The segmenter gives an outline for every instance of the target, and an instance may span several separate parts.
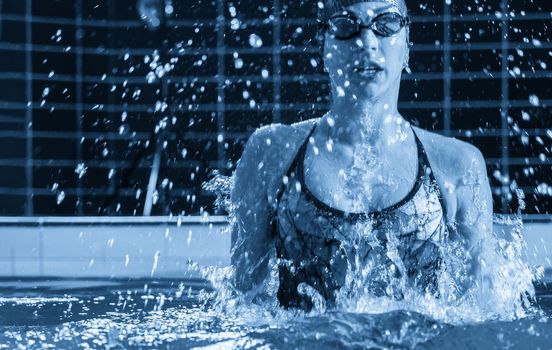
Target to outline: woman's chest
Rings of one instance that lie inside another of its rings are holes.
[[[316,237],[320,239],[341,241],[364,240],[377,240],[381,242],[392,240],[422,241],[435,238],[439,240],[443,238],[440,233],[434,236],[436,232],[445,227],[444,211],[441,205],[438,191],[430,181],[422,181],[411,196],[395,207],[388,208],[380,212],[348,214],[338,209],[328,206],[301,190],[299,186],[291,186],[286,190],[278,209],[278,215],[280,223],[280,235],[291,240],[302,240],[309,237]]]
[[[359,161],[349,158],[342,158],[338,157],[315,157],[305,161],[306,166],[303,173],[303,183],[311,193],[329,206],[349,212],[369,212],[378,211],[391,206],[399,202],[409,194],[416,182],[418,173],[416,157],[400,160],[395,157],[387,157],[374,160],[364,159]]]

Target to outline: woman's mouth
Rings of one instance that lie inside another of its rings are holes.
[[[369,66],[367,67],[356,67],[352,70],[356,73],[357,73],[362,76],[369,79],[373,79],[377,77],[377,76],[383,69],[379,67],[373,66]]]

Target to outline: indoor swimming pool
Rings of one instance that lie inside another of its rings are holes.
[[[552,349],[552,0],[448,0],[444,1],[370,0],[0,0],[0,350],[180,350],[257,349],[261,350],[468,349]]]
[[[552,279],[549,273],[535,285],[535,298],[525,316],[506,319],[489,315],[479,321],[470,315],[473,310],[452,307],[443,312],[436,310],[440,305],[430,302],[421,306],[409,304],[395,305],[368,305],[337,309],[315,310],[310,313],[286,310],[275,304],[275,300],[249,301],[235,297],[227,282],[229,238],[224,232],[224,218],[138,219],[119,218],[85,219],[71,218],[71,225],[60,218],[42,218],[40,224],[34,220],[4,220],[2,228],[4,238],[0,256],[3,267],[0,283],[0,349],[308,349],[314,347],[322,349],[419,349],[504,349],[549,348],[552,343]],[[549,266],[546,240],[549,224],[532,223],[525,226],[526,260],[531,265]]]

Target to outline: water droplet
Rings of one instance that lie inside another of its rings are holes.
[[[156,78],[156,76],[154,72],[149,72],[146,76],[146,82],[150,84],[154,82]]]
[[[244,64],[244,61],[240,58],[238,58],[234,60],[234,66],[236,69],[240,69],[243,68]]]
[[[249,45],[252,47],[257,48],[262,47],[263,43],[261,37],[254,33],[249,36]]]
[[[59,191],[61,192],[57,195],[56,200],[57,205],[61,204],[64,201],[65,197],[65,192],[63,191]]]
[[[528,145],[529,143],[529,136],[525,134],[523,135],[521,135],[520,139],[522,144],[524,145]]]
[[[262,69],[261,74],[261,75],[263,79],[267,79],[269,76],[269,71],[266,69]]]
[[[235,18],[233,18],[230,23],[230,28],[233,30],[238,30],[239,28],[241,23],[239,19]]]
[[[151,272],[151,276],[153,276],[153,275],[157,269],[158,265],[158,263],[160,255],[160,251],[156,251],[156,252],[153,259],[153,264]]]
[[[540,102],[539,97],[533,94],[529,96],[529,101],[531,105],[535,106],[539,106]]]
[[[522,118],[524,121],[528,121],[530,120],[530,116],[527,112],[523,111],[522,112]]]
[[[84,163],[78,163],[74,171],[78,176],[79,179],[83,177],[86,174],[87,168]]]

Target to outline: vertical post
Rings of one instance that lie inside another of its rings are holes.
[[[509,95],[508,68],[509,31],[508,0],[501,0],[501,10],[502,14],[501,25],[501,102],[500,106],[501,116],[501,171],[503,175],[509,175],[509,140],[508,129]],[[503,185],[502,190],[502,209],[503,213],[507,213],[509,208],[508,201],[505,196],[509,193],[508,185]]]
[[[217,124],[218,135],[217,136],[217,159],[218,167],[224,167],[226,162],[225,141],[225,62],[225,49],[224,42],[225,26],[224,5],[226,1],[222,0],[217,0],[217,17],[216,19],[217,45]]]
[[[280,0],[273,0],[273,44],[272,53],[273,83],[273,103],[274,107],[272,111],[272,123],[281,123],[281,109],[280,105],[281,91],[281,33],[280,6]]]
[[[33,159],[33,128],[32,124],[33,118],[33,93],[32,86],[33,82],[32,51],[32,0],[27,0],[26,3],[25,28],[26,32],[25,57],[26,73],[26,86],[27,106],[25,114],[26,149],[26,166],[25,170],[26,174],[26,197],[25,216],[31,216],[34,214],[33,201],[33,168],[34,164]]]
[[[150,216],[152,208],[154,203],[154,199],[153,199],[156,189],[160,167],[162,149],[162,145],[163,141],[157,141],[157,143],[154,147],[154,156],[150,174],[148,183],[147,192],[144,205],[143,216]],[[155,142],[154,140],[149,142]],[[161,133],[162,131],[158,131]]]
[[[75,50],[75,63],[76,61],[75,72],[76,89],[75,96],[75,118],[76,160],[76,164],[81,163],[83,158],[82,153],[82,146],[81,142],[83,133],[82,132],[82,125],[81,123],[84,109],[83,106],[83,58],[82,37],[83,33],[82,18],[82,0],[76,0],[75,5],[76,14],[75,21],[75,41],[76,45]],[[83,215],[82,179],[78,175],[76,184],[77,198],[76,207],[77,215]]]
[[[443,87],[444,91],[443,108],[443,133],[446,135],[450,135],[451,127],[451,77],[452,73],[451,60],[451,17],[451,0],[443,1],[443,27],[444,25],[443,34]]]
[[[164,148],[164,144],[168,136],[168,129],[170,126],[170,118],[166,116],[165,112],[162,111],[158,113],[158,123],[156,127],[158,130],[156,140],[149,139],[156,144],[153,146],[154,152],[154,156],[149,178],[143,213],[144,216],[150,216],[154,202],[154,198],[160,170],[162,155]],[[166,33],[167,33],[167,20],[165,10],[166,1],[164,0],[159,4],[162,5],[158,8],[159,14],[159,25],[156,30],[160,41],[162,45],[159,54],[160,58],[160,62],[168,61],[169,52]],[[168,103],[168,89],[170,81],[167,75],[163,75],[160,79],[161,91],[162,99],[163,103]],[[157,200],[159,200],[159,193],[157,193]]]

